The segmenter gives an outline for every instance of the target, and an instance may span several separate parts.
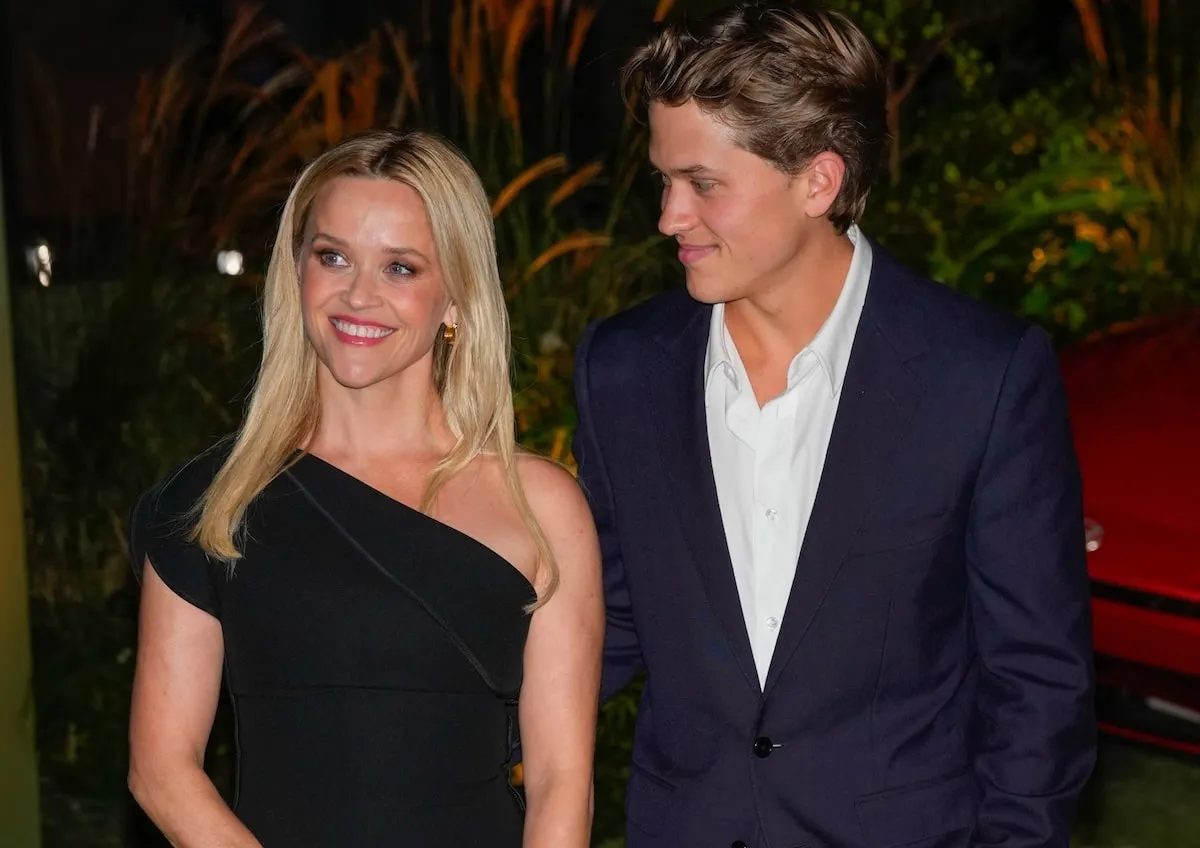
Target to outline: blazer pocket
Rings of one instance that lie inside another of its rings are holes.
[[[951,517],[954,510],[946,509],[937,513],[913,518],[904,518],[869,524],[860,530],[851,548],[850,557],[859,557],[912,547],[940,538],[952,532],[955,528]]]
[[[872,848],[893,848],[965,829],[972,829],[977,821],[978,790],[973,773],[967,771],[947,778],[859,797],[854,803],[866,844]]]
[[[662,829],[667,810],[671,807],[674,800],[675,786],[666,780],[633,762],[631,768],[626,797],[626,817],[629,823],[648,835],[658,835]]]

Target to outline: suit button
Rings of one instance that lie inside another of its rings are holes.
[[[749,848],[746,842],[739,840],[732,842],[731,848]]]
[[[760,758],[765,758],[769,756],[773,749],[773,744],[770,738],[766,737],[759,737],[754,742],[752,748],[754,754]]]

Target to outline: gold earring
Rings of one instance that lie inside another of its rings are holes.
[[[443,338],[447,345],[453,345],[456,340],[458,323],[444,325]]]

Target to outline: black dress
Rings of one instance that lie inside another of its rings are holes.
[[[235,813],[267,848],[371,848],[375,846],[520,846],[523,826],[522,804],[508,781],[506,765],[516,743],[516,705],[529,619],[523,608],[536,597],[531,584],[512,565],[478,541],[396,501],[314,456],[303,455],[249,506],[240,562],[232,573],[187,541],[187,514],[219,468],[225,452],[211,450],[141,496],[132,519],[131,550],[138,573],[146,556],[173,592],[221,621],[227,677],[237,729],[238,773]]]

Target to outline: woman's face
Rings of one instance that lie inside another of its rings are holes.
[[[394,180],[342,177],[327,183],[312,203],[299,262],[304,328],[324,370],[341,386],[358,390],[392,381],[415,368],[432,379],[432,351],[442,323],[455,324],[455,310],[447,292],[425,204],[415,190]]]

